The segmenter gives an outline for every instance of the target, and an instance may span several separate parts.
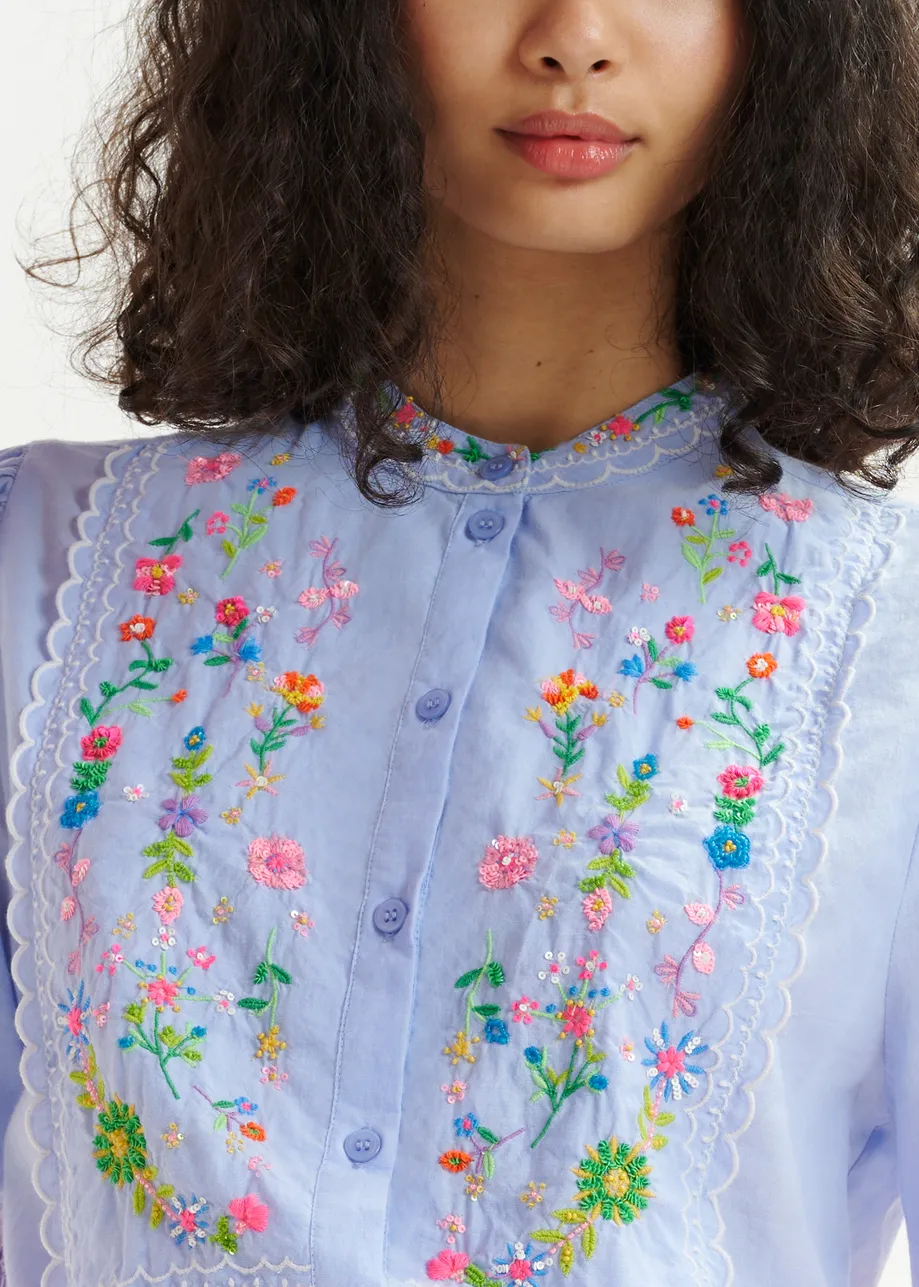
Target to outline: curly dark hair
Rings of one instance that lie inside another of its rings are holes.
[[[107,317],[79,335],[80,374],[120,388],[120,406],[141,422],[226,440],[323,418],[350,397],[358,430],[347,463],[362,494],[380,506],[402,505],[414,495],[409,468],[423,456],[418,440],[392,426],[382,384],[419,371],[439,398],[428,219],[423,180],[424,125],[398,0],[141,0],[137,24],[136,79],[128,94],[118,80],[98,122],[93,181],[78,180],[68,228],[75,253],[22,266],[33,278],[46,268],[102,257],[111,306]],[[750,53],[743,84],[725,109],[711,150],[707,184],[683,211],[675,324],[684,368],[726,379],[734,387],[719,423],[721,455],[734,470],[724,490],[761,492],[783,476],[778,459],[759,450],[744,429],[753,423],[769,447],[825,468],[850,492],[893,488],[901,465],[919,446],[919,44],[913,0],[743,0]],[[72,220],[85,200],[103,239],[91,250],[80,249]],[[112,344],[107,365],[90,361]]]

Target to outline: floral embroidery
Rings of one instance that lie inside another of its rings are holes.
[[[555,578],[554,583],[561,597],[558,604],[550,606],[548,611],[555,620],[569,624],[573,646],[577,648],[591,648],[596,637],[592,634],[576,630],[573,621],[575,613],[579,607],[590,615],[607,615],[612,609],[609,599],[605,596],[594,593],[600,586],[607,571],[619,572],[625,563],[625,557],[617,550],[607,553],[600,549],[600,571],[590,567],[578,571],[579,581],[575,582]]]
[[[700,600],[704,604],[706,600],[706,587],[724,573],[724,565],[712,561],[717,557],[716,542],[730,540],[736,536],[734,529],[723,529],[719,527],[719,519],[727,514],[729,509],[728,501],[714,493],[697,501],[699,505],[704,506],[706,515],[713,519],[708,534],[697,525],[694,510],[680,506],[674,508],[671,513],[672,520],[677,527],[690,530],[684,537],[681,548],[684,559],[697,570]]]
[[[307,938],[309,931],[315,927],[314,921],[304,912],[296,910],[291,910],[290,914],[292,929],[303,938]]]
[[[236,503],[230,505],[231,512],[238,517],[238,523],[227,523],[227,529],[235,535],[235,541],[225,536],[222,542],[222,548],[229,561],[220,578],[225,578],[234,567],[242,552],[260,542],[267,533],[273,510],[289,505],[296,495],[296,488],[282,487],[274,493],[269,504],[262,509],[255,509],[259,496],[276,487],[276,481],[272,478],[251,479],[247,487],[251,494],[247,506]]]
[[[639,689],[649,681],[658,689],[673,689],[673,679],[690,681],[697,672],[695,665],[672,655],[674,647],[690,642],[694,633],[693,617],[674,617],[666,625],[665,632],[672,645],[662,650],[646,628],[634,627],[627,637],[629,643],[641,646],[643,655],[636,654],[620,663],[619,674],[636,679],[633,700],[633,711],[637,714]],[[671,679],[662,678],[660,674],[653,674],[656,669],[672,675]]]
[[[175,888],[179,881],[188,883],[196,880],[196,873],[185,860],[194,857],[194,850],[188,838],[206,821],[208,815],[199,805],[198,789],[212,781],[212,774],[198,772],[211,756],[212,747],[207,745],[204,728],[196,727],[183,740],[189,755],[172,757],[173,770],[168,774],[183,795],[161,801],[164,812],[157,824],[164,833],[164,838],[145,847],[142,851],[143,856],[156,859],[143,872],[144,880],[165,873],[168,887]]]
[[[270,578],[276,578],[281,575],[283,564],[283,560],[270,560],[263,565],[260,569],[261,573],[266,575]]]
[[[197,456],[190,461],[187,467],[185,478],[186,485],[194,485],[218,481],[225,478],[242,463],[243,457],[237,452],[225,451],[212,458]]]
[[[659,598],[660,590],[658,586],[654,586],[647,582],[642,583],[641,600],[643,601],[654,602]]]
[[[452,1104],[460,1101],[464,1098],[467,1087],[467,1083],[460,1080],[454,1080],[453,1082],[442,1084],[440,1088],[445,1095],[447,1103]]]
[[[802,499],[793,498],[785,492],[768,492],[760,496],[760,504],[763,509],[773,513],[786,522],[800,522],[805,521],[814,513],[814,505],[812,500],[808,498]]]
[[[522,1287],[535,1287],[534,1279],[544,1276],[553,1262],[551,1257],[532,1253],[531,1245],[518,1242],[514,1244],[507,1243],[507,1259],[494,1259],[493,1266],[495,1274],[518,1284]]]
[[[280,1039],[280,1026],[275,1022],[281,986],[288,987],[293,982],[290,973],[272,961],[272,950],[278,929],[273,928],[269,935],[264,956],[255,969],[253,976],[253,985],[257,987],[270,986],[269,998],[245,997],[240,999],[239,1007],[256,1015],[262,1015],[267,1011],[267,1025],[264,1031],[259,1031],[256,1058],[275,1061],[280,1052],[287,1048],[287,1043]]]
[[[554,916],[559,900],[557,896],[542,895],[536,908],[539,919],[544,920]]]
[[[726,605],[718,611],[718,618],[724,622],[735,621],[741,616],[740,611],[731,605]]]
[[[312,674],[305,676],[297,672],[290,671],[276,677],[270,690],[283,698],[283,704],[277,704],[269,717],[265,715],[263,705],[254,702],[246,709],[262,738],[253,737],[249,744],[257,760],[257,765],[246,764],[245,769],[249,777],[236,784],[247,789],[247,800],[257,793],[263,791],[275,796],[274,783],[283,780],[284,775],[271,775],[272,755],[285,748],[290,737],[303,737],[312,730],[322,729],[325,718],[315,713],[325,700],[324,685]],[[291,713],[291,708],[309,718],[299,722]]]
[[[123,787],[123,794],[126,801],[132,803],[136,803],[145,798],[149,798],[149,792],[140,784],[130,786]]]
[[[543,1182],[538,1184],[532,1180],[528,1182],[527,1189],[519,1195],[520,1201],[526,1205],[531,1210],[544,1201],[544,1192],[547,1185]]]
[[[263,1067],[259,1083],[272,1085],[276,1090],[281,1091],[283,1083],[289,1081],[289,1075],[285,1072],[280,1071],[276,1065],[269,1064]]]
[[[221,812],[221,818],[229,825],[234,825],[238,824],[242,816],[242,808],[235,806]]]
[[[74,861],[76,845],[64,844],[55,853],[55,864],[67,875],[70,891],[62,900],[60,910],[60,921],[67,921],[76,918],[79,933],[77,947],[68,954],[68,973],[72,975],[79,972],[83,949],[98,932],[98,925],[95,917],[86,915],[82,904],[79,889],[91,866],[91,861],[85,857]]]
[[[561,829],[553,839],[553,845],[557,846],[561,846],[567,849],[571,849],[578,839],[576,833],[569,831],[565,829]]]
[[[200,596],[199,592],[193,588],[189,588],[179,592],[177,596],[178,602],[185,606],[192,606],[197,602]]]
[[[595,716],[592,724],[580,728],[583,713],[574,714],[571,709],[582,699],[586,702],[595,701],[599,695],[598,687],[581,674],[569,669],[543,682],[540,687],[543,697],[556,714],[555,731],[543,720],[540,706],[528,710],[525,718],[537,724],[543,733],[553,744],[553,752],[561,762],[554,780],[539,777],[538,781],[548,790],[536,799],[554,798],[559,807],[566,795],[578,795],[572,784],[581,777],[580,773],[571,776],[568,771],[584,757],[584,743],[604,721]]]
[[[536,847],[531,840],[525,837],[509,837],[501,835],[490,841],[479,864],[479,880],[489,890],[501,890],[508,889],[531,876],[539,856]]]
[[[330,623],[340,631],[351,619],[350,600],[359,593],[359,585],[345,577],[345,568],[333,557],[338,541],[323,537],[308,544],[309,551],[312,557],[322,560],[322,585],[318,587],[312,586],[302,592],[298,599],[299,604],[306,610],[325,609],[323,617],[316,626],[303,627],[297,632],[296,640],[311,647],[325,627]]]
[[[775,557],[767,543],[765,547],[767,558],[757,569],[757,577],[771,577],[773,582],[772,589],[774,595],[779,596],[781,585],[797,585],[801,583],[800,578],[779,570]]]
[[[465,1253],[443,1250],[426,1263],[426,1271],[429,1278],[436,1281],[448,1281],[463,1282],[469,1263],[469,1257]],[[483,1275],[482,1282],[486,1280]]]
[[[133,588],[142,591],[149,596],[165,596],[175,587],[175,572],[183,564],[182,556],[170,555],[159,559],[144,557],[136,561]]]
[[[627,820],[627,815],[647,802],[652,794],[646,780],[658,772],[655,757],[649,755],[642,761],[634,761],[632,778],[622,764],[618,765],[617,776],[623,794],[607,793],[604,800],[617,812],[607,814],[602,822],[589,829],[587,835],[598,843],[599,855],[587,863],[587,872],[594,873],[579,881],[578,889],[586,896],[581,906],[590,929],[595,931],[602,928],[612,910],[611,889],[624,898],[630,898],[631,892],[626,882],[634,878],[635,869],[623,859],[622,854],[633,850],[639,830],[638,824]]]
[[[259,1122],[249,1120],[258,1109],[258,1105],[242,1096],[234,1100],[212,1100],[200,1086],[196,1085],[192,1089],[209,1104],[216,1115],[213,1126],[214,1132],[223,1132],[236,1136],[236,1132],[244,1139],[257,1142],[264,1142],[267,1137],[265,1129]],[[239,1139],[240,1148],[236,1148],[235,1138],[233,1152],[242,1151],[245,1146]]]
[[[178,1148],[185,1138],[184,1134],[180,1131],[178,1125],[172,1121],[166,1131],[161,1133],[161,1138],[166,1144],[168,1149],[173,1149]]]
[[[659,910],[655,909],[646,922],[646,929],[651,934],[656,934],[667,925],[667,917],[662,914]]]
[[[765,633],[780,633],[790,636],[795,635],[800,628],[800,616],[806,605],[805,600],[799,596],[790,596],[782,598],[772,594],[762,592],[755,595],[752,625]]]
[[[270,837],[257,837],[249,845],[248,871],[257,882],[272,888],[290,890],[301,887],[307,879],[302,847],[295,840],[274,834]]]
[[[691,1031],[686,1033],[675,1046],[671,1044],[666,1021],[644,1042],[652,1057],[642,1059],[642,1064],[652,1070],[650,1085],[652,1091],[660,1085],[663,1089],[664,1100],[678,1099],[698,1086],[698,1077],[704,1075],[704,1068],[687,1062],[687,1057],[706,1052],[708,1048]]]
[[[440,1155],[439,1163],[446,1170],[452,1173],[465,1172],[465,1191],[472,1200],[477,1200],[485,1191],[486,1183],[494,1177],[496,1166],[494,1153],[507,1142],[523,1133],[523,1128],[503,1137],[481,1125],[475,1115],[469,1114],[454,1120],[455,1133],[464,1143],[463,1149],[452,1149]]]
[[[115,927],[112,931],[113,936],[117,937],[120,936],[127,940],[135,933],[136,926],[134,914],[129,912],[124,916],[118,917]]]
[[[472,1053],[471,1046],[482,1041],[479,1036],[469,1037],[473,1015],[483,1023],[485,1042],[496,1044],[507,1044],[510,1036],[505,1022],[500,1016],[502,1007],[494,1003],[477,1003],[477,996],[481,983],[486,980],[495,990],[505,984],[505,973],[501,963],[493,959],[493,938],[490,929],[486,937],[486,956],[483,964],[463,974],[455,983],[455,988],[466,992],[463,1026],[452,1043],[444,1048],[442,1053],[449,1057],[454,1067],[462,1060],[470,1064],[476,1063],[476,1055]]]
[[[214,630],[209,634],[198,637],[191,646],[192,655],[205,657],[205,665],[212,667],[231,665],[230,684],[242,666],[258,662],[261,657],[261,645],[249,636],[253,626],[249,620],[249,608],[240,596],[219,600],[215,608],[215,618],[218,625],[226,628]]]
[[[225,924],[234,911],[234,906],[231,904],[226,896],[222,896],[212,910],[212,923],[216,925],[221,924]]]

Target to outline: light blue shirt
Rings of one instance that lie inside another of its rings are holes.
[[[0,639],[4,750],[0,770],[8,826],[6,984],[0,987],[0,1126],[4,1127],[3,1243],[9,1287],[403,1287],[434,1282],[700,1287],[869,1287],[905,1214],[914,1235],[919,1219],[919,1004],[914,993],[919,923],[917,748],[918,512],[899,495],[851,498],[818,469],[781,456],[783,481],[762,497],[725,494],[716,441],[726,390],[691,375],[569,442],[539,454],[469,437],[393,393],[401,428],[426,444],[416,503],[388,512],[362,499],[347,471],[351,408],[240,451],[168,438],[97,446],[45,442],[0,457]]]

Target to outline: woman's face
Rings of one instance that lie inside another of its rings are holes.
[[[590,253],[616,251],[669,223],[704,184],[707,147],[723,109],[738,86],[746,65],[741,0],[402,0],[417,75],[431,115],[427,123],[426,182],[429,191],[459,219],[500,242],[537,250]],[[609,152],[585,143],[529,144],[514,132],[528,115],[552,112],[599,114],[637,140],[613,167],[566,177],[558,167]]]

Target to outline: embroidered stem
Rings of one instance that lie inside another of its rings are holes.
[[[181,542],[189,542],[193,536],[192,522],[200,513],[200,509],[197,509],[185,519],[174,536],[170,537],[157,538],[149,541],[150,545],[163,548],[167,557],[172,554],[176,546]]]
[[[691,959],[696,948],[704,941],[716,924],[725,905],[724,888],[724,871],[718,871],[718,897],[711,920],[705,924],[685,952],[678,964],[673,984],[674,990],[674,999],[672,1009],[672,1016],[677,1018],[684,1008],[680,1004],[680,999],[682,995],[680,984],[684,969]],[[695,1013],[695,1006],[688,1013]],[[696,999],[693,993],[692,1000]]]
[[[163,673],[172,665],[171,659],[156,659],[147,640],[141,640],[141,645],[146,655],[145,661],[133,661],[128,669],[139,672],[124,685],[118,686],[106,681],[100,682],[100,691],[104,699],[95,710],[85,696],[80,703],[81,712],[91,728],[96,726],[114,698],[129,689],[133,688],[149,691],[157,686],[149,681],[149,675]],[[130,703],[128,708],[142,713],[149,713],[144,710],[138,710],[142,703]]]

